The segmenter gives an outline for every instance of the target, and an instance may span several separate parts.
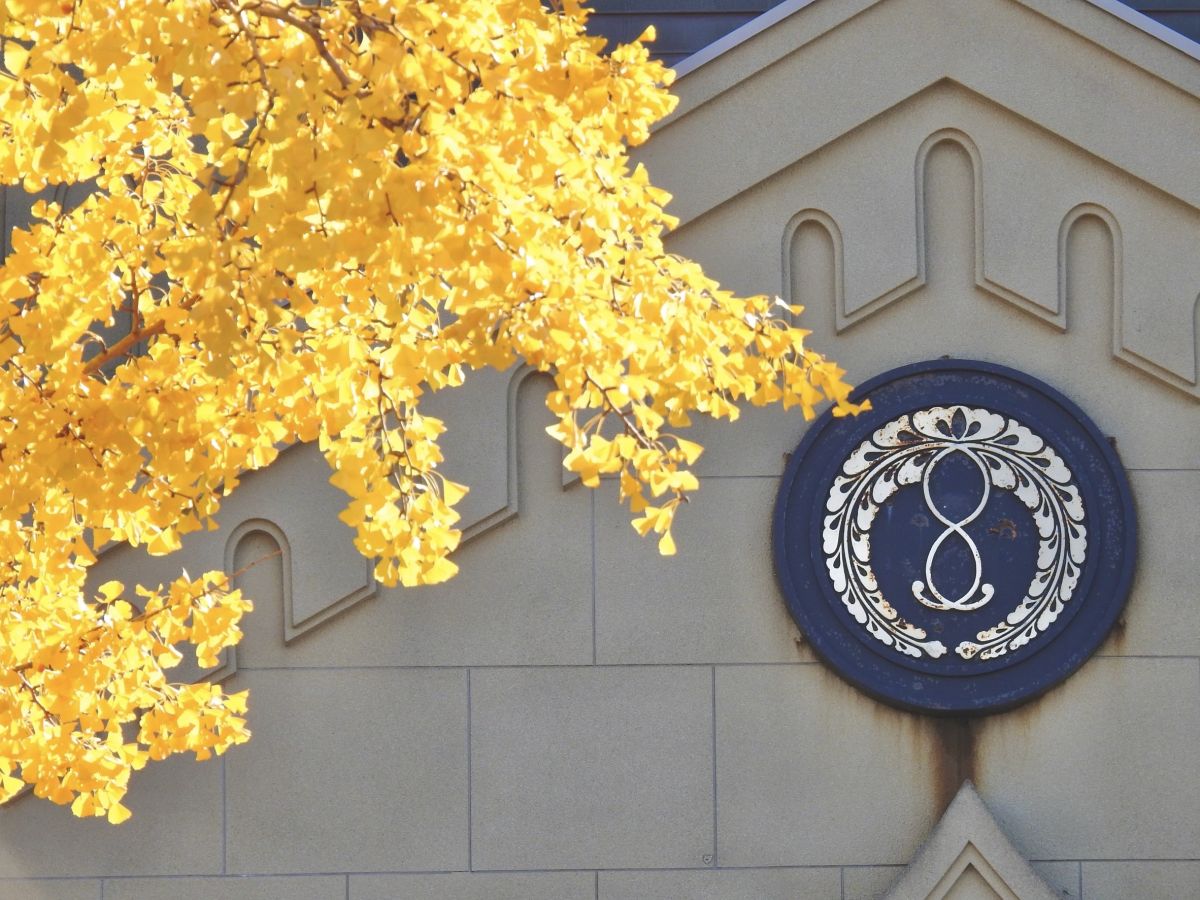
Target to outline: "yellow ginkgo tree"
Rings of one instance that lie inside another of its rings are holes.
[[[734,419],[740,402],[851,410],[840,369],[808,350],[779,300],[736,297],[663,247],[666,197],[626,155],[671,108],[670,74],[638,42],[605,55],[583,31],[584,10],[571,0],[549,9],[537,0],[0,0],[0,182],[32,194],[58,184],[86,186],[77,205],[38,202],[30,228],[13,231],[0,287],[0,800],[31,784],[37,795],[119,823],[130,772],[173,753],[192,751],[201,758],[246,740],[245,697],[209,683],[175,684],[168,675],[188,651],[205,667],[239,638],[238,621],[249,606],[218,572],[148,587],[108,583],[94,596],[84,590],[88,568],[108,542],[128,542],[165,555],[191,530],[206,528],[243,473],[267,466],[290,442],[317,441],[349,503],[341,515],[384,584],[437,582],[454,574],[456,503],[466,489],[438,475],[440,422],[420,410],[423,394],[460,385],[472,370],[523,362],[554,377],[552,435],[569,449],[565,463],[590,486],[614,475],[642,533],[654,532],[670,554],[672,516],[697,481],[689,469],[702,448],[677,435],[695,413]]]

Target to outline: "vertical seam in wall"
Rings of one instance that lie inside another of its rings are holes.
[[[473,785],[472,730],[471,670],[468,666],[466,670],[466,703],[467,711],[466,734],[467,772],[467,831],[468,871],[473,871]]]
[[[841,900],[845,900],[845,867],[840,867],[839,872],[840,896]]]
[[[350,876],[348,872],[345,876],[345,900],[350,900],[350,882],[349,880]]]
[[[1082,861],[1077,862],[1078,870],[1078,892],[1080,900],[1083,898],[1083,882]]]
[[[597,665],[597,558],[596,535],[596,517],[595,490],[590,491],[590,527],[591,561],[591,604],[592,626],[592,664]]]
[[[101,878],[99,881],[99,896],[100,900],[104,900],[105,890],[105,879]]]
[[[222,862],[221,871],[223,875],[228,873],[228,842],[227,838],[228,810],[227,779],[226,775],[227,763],[227,756],[221,755],[221,785],[222,807]]]
[[[600,896],[599,887],[599,872],[598,870],[594,872],[594,894],[595,900],[599,900]]]
[[[719,864],[718,855],[718,810],[717,787],[717,749],[716,668],[714,664],[711,668],[711,736],[712,770],[713,818],[713,826],[712,867],[716,868]]]

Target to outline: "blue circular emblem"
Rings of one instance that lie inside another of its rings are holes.
[[[789,461],[777,499],[774,520],[775,569],[789,610],[815,651],[845,679],[886,702],[916,710],[947,714],[982,714],[1012,707],[1049,689],[1077,669],[1103,641],[1126,602],[1136,557],[1136,519],[1126,475],[1112,446],[1079,408],[1045,383],[1008,368],[976,361],[938,360],[902,367],[872,379],[855,391],[854,400],[870,399],[872,409],[855,417],[817,419]]]

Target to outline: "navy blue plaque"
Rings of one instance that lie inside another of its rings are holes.
[[[1077,406],[1041,381],[1002,366],[967,360],[936,360],[903,367],[874,378],[855,390],[854,400],[870,399],[872,409],[855,417],[835,418],[827,413],[813,424],[789,461],[775,505],[774,567],[790,612],[814,650],[845,679],[887,703],[939,714],[983,714],[1011,707],[1040,694],[1067,677],[1098,648],[1120,614],[1128,594],[1136,557],[1136,518],[1125,472],[1109,442]]]

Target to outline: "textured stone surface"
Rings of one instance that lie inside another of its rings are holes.
[[[189,755],[151,765],[133,777],[126,803],[134,817],[119,827],[110,826],[103,818],[76,819],[68,809],[26,794],[9,808],[0,809],[0,877],[213,874],[221,872],[222,860],[221,760],[196,764]]]
[[[841,897],[840,872],[837,868],[781,869],[752,871],[628,872],[601,872],[599,884],[599,900],[794,900],[799,897],[808,900],[837,900]]]
[[[937,818],[935,733],[925,720],[890,711],[845,685],[818,665],[718,667],[716,689],[719,864],[730,866],[840,865],[847,862],[907,864]]]
[[[648,155],[652,175],[677,197],[673,210],[686,222],[760,182],[771,173],[824,146],[940,77],[949,77],[1041,124],[1046,129],[1089,144],[1095,154],[1138,172],[1152,174],[1159,186],[1190,201],[1198,192],[1178,148],[1194,145],[1200,126],[1187,120],[1194,112],[1195,60],[1093,5],[1052,0],[974,0],[956,5],[950,15],[941,0],[844,0],[838,4],[817,3],[680,81],[683,100],[672,122],[656,134]],[[856,180],[840,188],[845,194],[870,193]],[[773,140],[748,144],[744,135],[770,133]],[[1149,146],[1143,128],[1164,136],[1157,146]],[[779,116],[780,98],[787,98],[792,115]],[[1180,85],[1180,92],[1162,89],[1156,78]],[[1022,67],[1012,66],[1013,53],[1021,53]],[[797,94],[796,84],[811,86]]]
[[[396,875],[351,876],[349,900],[595,900],[595,873],[567,872],[563,873],[513,874],[469,874],[465,873]]]
[[[473,857],[475,868],[491,869],[680,867],[701,865],[713,846],[711,672],[703,667],[598,668],[554,668],[474,671],[472,675]]]
[[[96,880],[73,880],[48,879],[46,880],[0,880],[0,897],[4,900],[99,900],[101,896],[101,882]]]
[[[182,567],[192,572],[222,569],[232,562],[233,543],[248,530],[266,529],[279,536],[285,550],[290,579],[287,628],[301,631],[321,624],[333,611],[373,593],[374,585],[369,564],[354,547],[354,532],[337,518],[349,498],[329,483],[331,470],[314,444],[287,448],[267,471],[245,473],[236,492],[223,500],[217,520],[221,528],[215,531],[198,530],[186,536],[181,551],[165,557],[151,557],[143,550],[116,545],[106,551],[92,573],[93,585],[108,579],[155,584],[178,577]],[[283,611],[272,625],[283,630]],[[279,490],[281,482],[289,485],[288,490]],[[243,565],[258,559],[243,559]]]
[[[974,765],[979,791],[1018,848],[1028,857],[1069,859],[1124,858],[1191,858],[1200,846],[1200,759],[1194,749],[1200,742],[1200,663],[1193,659],[1094,658],[1077,673],[1042,699],[1010,713],[984,719],[975,735]]]
[[[1043,862],[1030,862],[1031,867],[1044,882],[1063,900],[1080,900],[1080,863],[1069,861],[1047,861]]]
[[[467,859],[466,673],[456,670],[365,670],[240,672],[234,686],[250,688],[252,741],[231,755],[228,764],[228,868],[234,874],[466,868]]]
[[[139,879],[110,879],[105,882],[103,900],[346,900],[346,876],[327,876],[227,877],[211,878]]]
[[[628,508],[617,505],[615,488],[608,484],[596,502],[597,581],[596,594],[597,660],[602,663],[754,662],[811,660],[811,652],[797,644],[798,632],[788,614],[773,575],[771,540],[772,513],[778,482],[773,478],[705,478],[689,504],[679,511],[674,531],[679,549],[675,557],[661,557],[654,539],[641,539],[630,525]]]
[[[699,415],[694,417],[689,437],[704,446],[704,452],[696,463],[696,473],[701,476],[779,477],[784,470],[787,457],[802,437],[809,424],[798,410],[784,411],[777,407],[759,408],[745,405],[737,421],[715,420]]]
[[[1083,894],[1084,900],[1170,900],[1200,897],[1200,862],[1163,861],[1155,862],[1125,860],[1083,862]]]
[[[881,900],[890,888],[904,872],[904,866],[848,866],[843,869],[844,889],[844,900]]]
[[[1114,655],[1200,655],[1200,616],[1195,615],[1200,596],[1200,520],[1200,471],[1140,471],[1130,474],[1139,516],[1139,558],[1136,576],[1128,605],[1123,615],[1124,628],[1118,627],[1098,652]]]

